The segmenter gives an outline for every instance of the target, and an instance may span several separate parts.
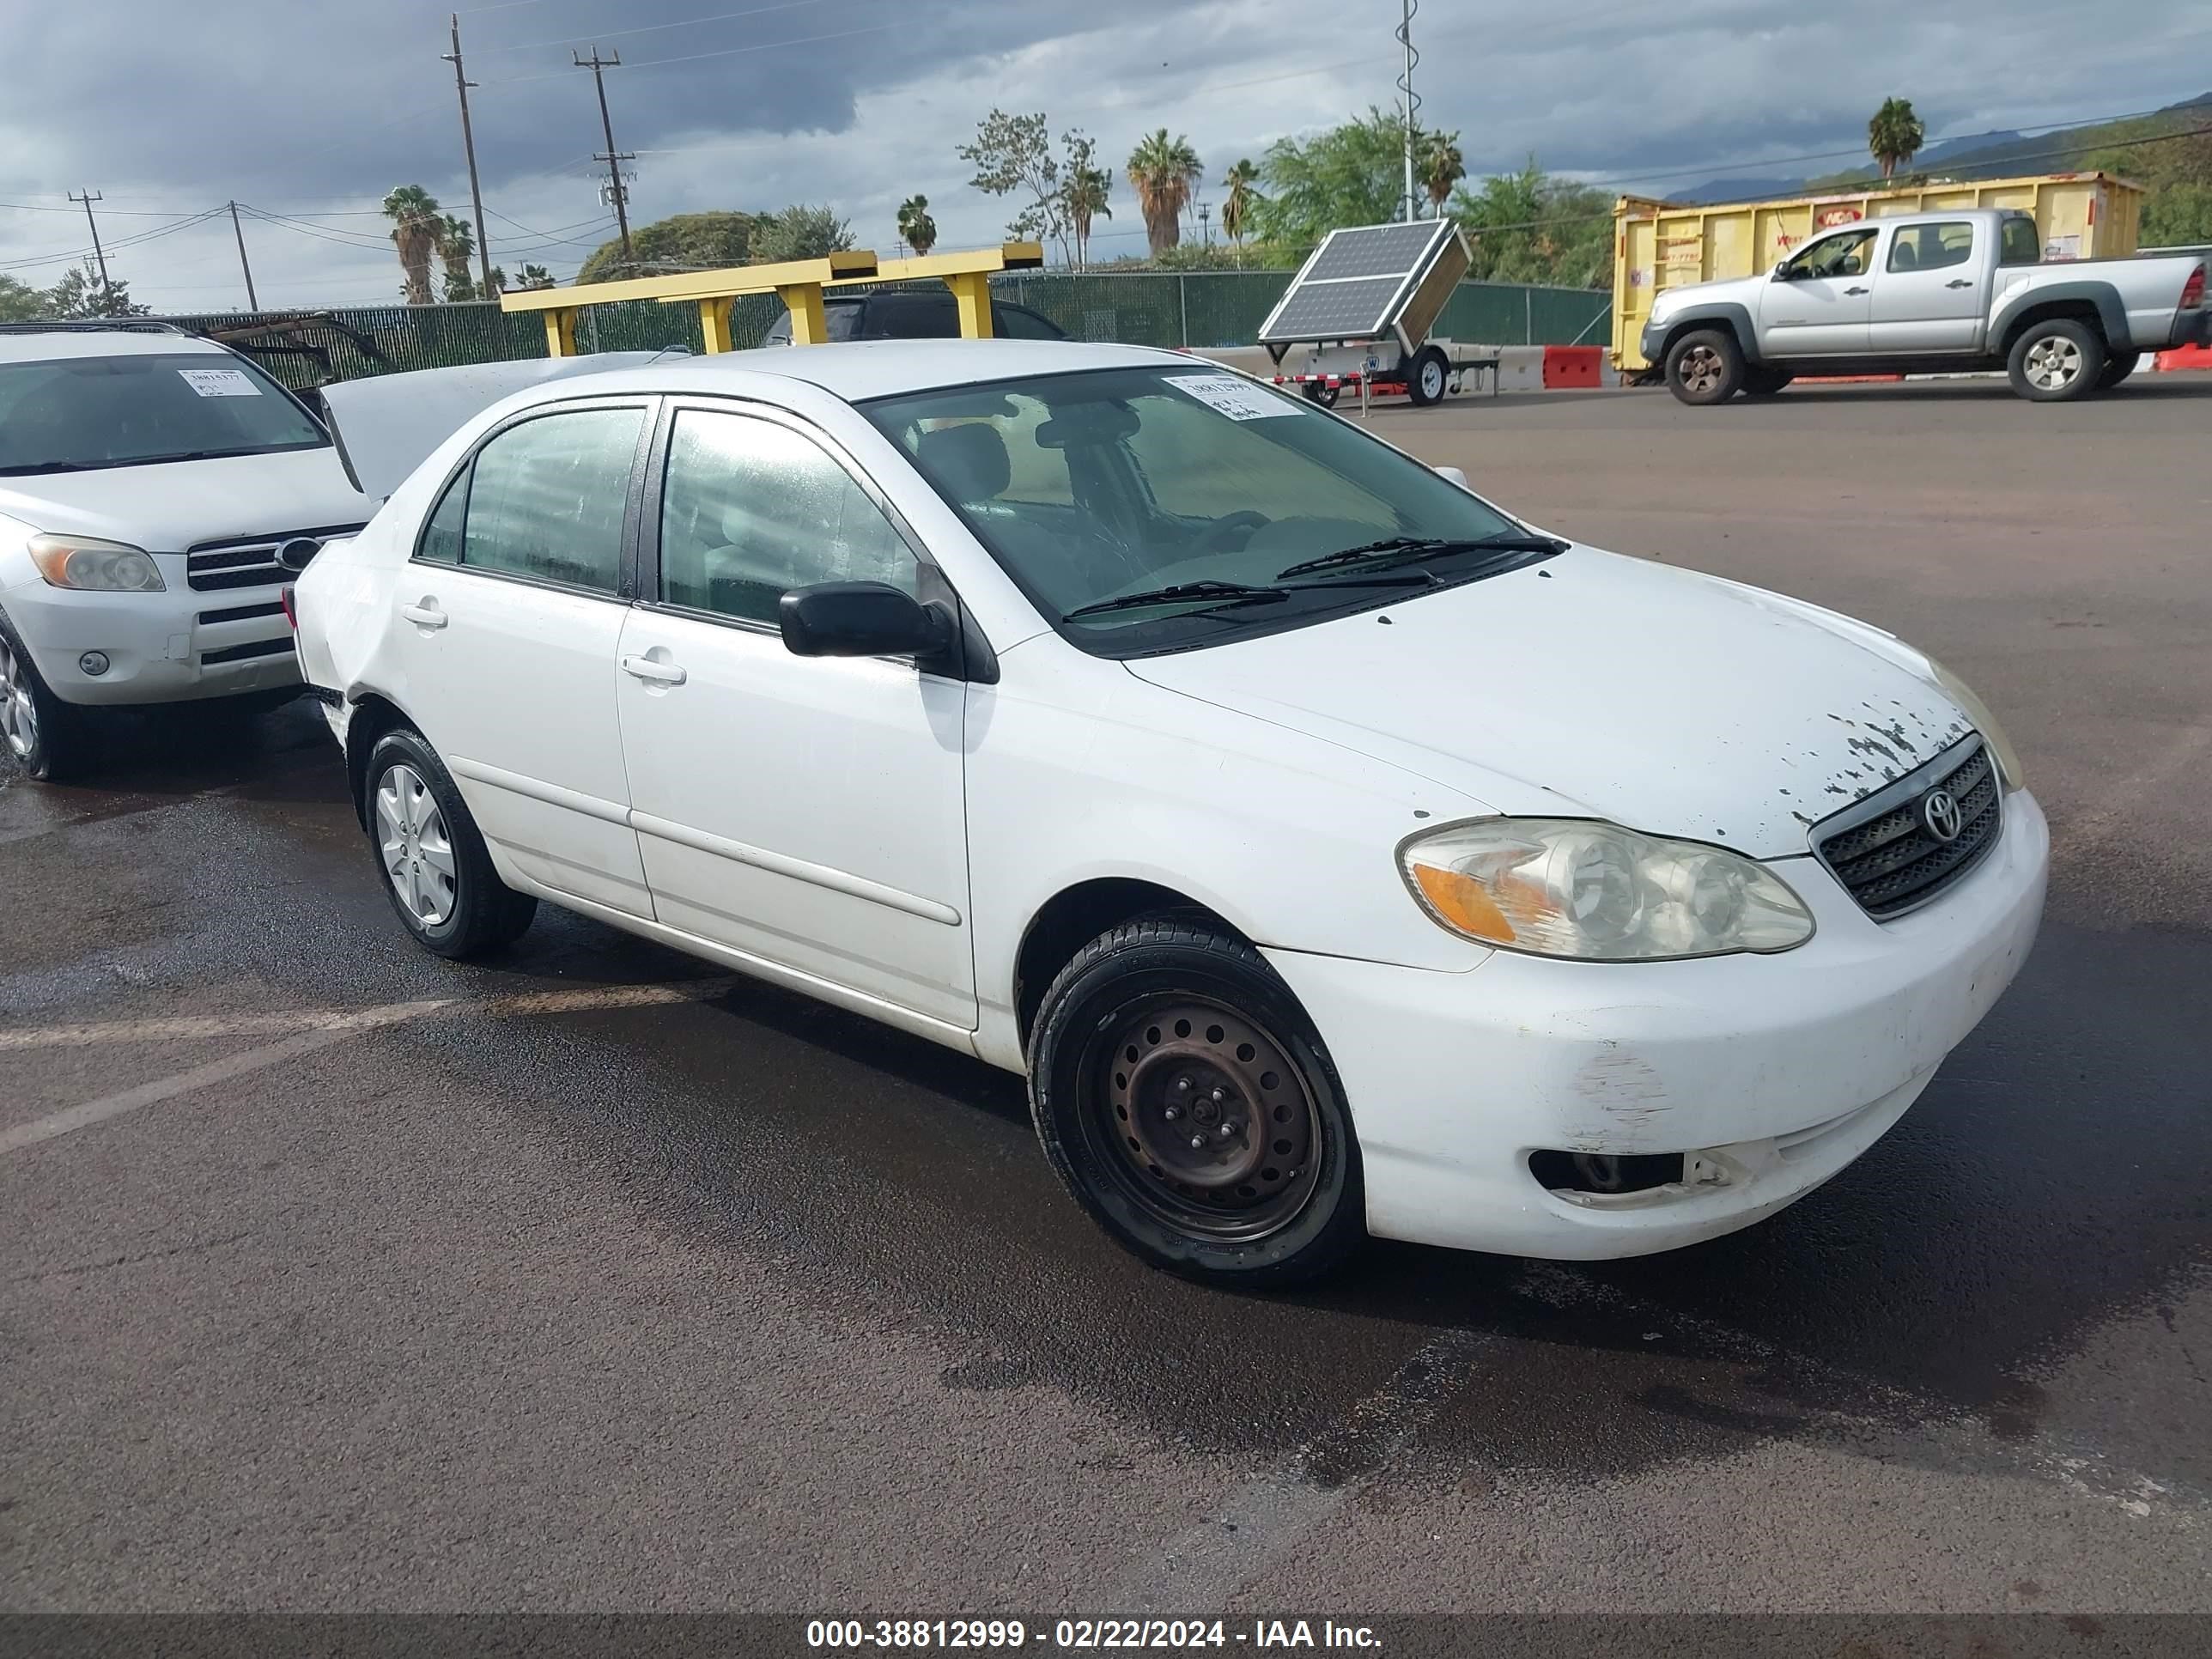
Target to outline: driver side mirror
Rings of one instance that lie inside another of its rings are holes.
[[[1467,475],[1462,468],[1451,465],[1437,465],[1432,469],[1438,476],[1464,489],[1471,489]]]
[[[848,657],[912,655],[923,659],[941,656],[952,647],[956,632],[951,618],[939,605],[924,605],[895,586],[878,582],[827,582],[784,592],[778,606],[781,634],[788,651],[803,657]]]
[[[1785,259],[1778,263],[1773,272],[1772,280],[1776,282],[1787,283],[1794,279],[1788,260]]]

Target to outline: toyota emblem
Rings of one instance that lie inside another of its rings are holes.
[[[319,551],[321,544],[313,538],[301,537],[287,540],[276,550],[276,561],[281,568],[295,574],[301,573]]]
[[[1956,798],[1945,789],[1939,787],[1929,792],[1921,801],[1921,817],[1929,833],[1939,842],[1948,844],[1956,841],[1964,829],[1963,815]]]

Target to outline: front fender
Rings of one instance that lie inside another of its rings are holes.
[[[1692,302],[1669,314],[1663,322],[1656,321],[1647,324],[1639,342],[1645,359],[1655,364],[1662,364],[1668,343],[1692,326],[1719,323],[1729,326],[1735,335],[1747,362],[1765,362],[1750,308],[1740,301],[1717,300]]]

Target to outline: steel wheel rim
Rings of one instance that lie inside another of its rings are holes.
[[[9,641],[0,639],[0,736],[4,736],[10,751],[20,760],[27,761],[38,741],[37,714],[29,682],[27,665],[20,660]]]
[[[2055,337],[2038,342],[2028,352],[2026,365],[2030,381],[2040,389],[2056,389],[2071,384],[2081,373],[2082,360],[2079,347],[2072,340],[2061,337]]]
[[[1440,365],[1431,362],[1424,365],[1421,374],[1421,384],[1425,395],[1432,399],[1442,398],[1444,387],[1444,371]]]
[[[1722,365],[1717,353],[1709,347],[1698,346],[1685,353],[1681,362],[1681,375],[1686,387],[1693,392],[1703,392],[1715,389],[1721,379]]]
[[[422,777],[410,766],[401,763],[389,769],[380,784],[374,805],[380,856],[394,892],[410,915],[426,927],[441,926],[453,913],[457,884],[457,866],[450,835],[437,803]]]
[[[1085,1063],[1090,1085],[1087,1120],[1115,1183],[1138,1207],[1178,1231],[1223,1242],[1249,1242],[1276,1234],[1302,1212],[1318,1182],[1322,1151],[1319,1114],[1302,1075],[1278,1039],[1251,1018],[1211,1000],[1179,994],[1126,1008],[1103,1026]]]

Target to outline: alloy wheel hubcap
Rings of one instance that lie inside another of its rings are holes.
[[[2040,389],[2056,389],[2071,384],[2081,372],[2082,358],[2078,346],[2072,341],[2061,337],[2043,340],[2030,349],[2026,360],[2027,374],[2031,382]]]
[[[37,742],[38,732],[36,708],[33,700],[27,665],[19,659],[8,642],[0,640],[0,736],[4,736],[10,750],[20,760],[27,760]]]
[[[1680,362],[1680,374],[1684,385],[1692,392],[1703,392],[1711,391],[1719,384],[1722,374],[1722,365],[1718,355],[1710,348],[1699,346],[1686,353]]]
[[[421,775],[404,763],[388,769],[375,796],[374,812],[380,854],[395,893],[413,917],[428,927],[443,924],[453,912],[458,869],[450,837],[441,810]]]

